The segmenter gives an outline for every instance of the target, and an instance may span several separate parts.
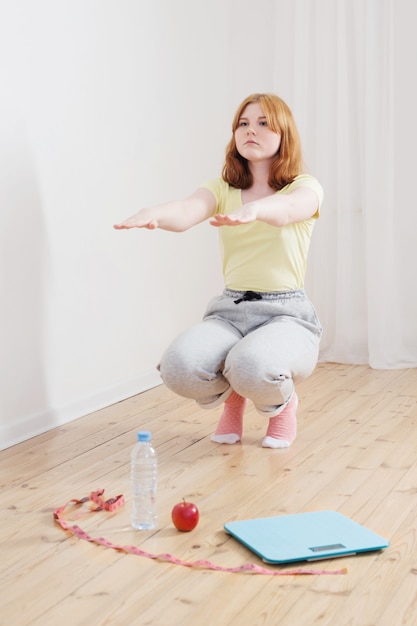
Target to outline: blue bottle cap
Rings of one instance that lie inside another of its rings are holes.
[[[148,431],[139,431],[137,434],[137,441],[140,442],[150,442],[151,440],[151,433]]]

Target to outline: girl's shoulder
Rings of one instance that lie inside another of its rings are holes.
[[[319,204],[320,206],[323,200],[324,192],[322,185],[319,183],[318,179],[313,176],[309,174],[304,173],[295,177],[295,179],[281,190],[281,192],[288,193],[297,188],[302,187],[307,187],[311,189],[316,192],[319,198]]]
[[[217,191],[227,191],[230,187],[230,185],[224,181],[222,177],[218,177],[207,181],[200,186],[214,192]]]
[[[226,198],[232,194],[237,192],[240,193],[240,190],[233,187],[226,182],[222,177],[219,177],[206,182],[200,186],[212,192],[215,197],[219,200],[222,198]]]

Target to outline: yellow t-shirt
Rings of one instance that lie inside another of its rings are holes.
[[[307,187],[316,192],[319,202],[319,207],[315,215],[307,220],[282,227],[275,227],[260,221],[232,227],[227,226],[219,227],[219,234],[225,284],[226,288],[245,291],[249,290],[261,292],[286,291],[304,287],[307,257],[313,228],[316,219],[318,218],[323,197],[323,190],[319,182],[312,176],[303,174],[296,177],[293,182],[275,193],[286,194],[298,187]],[[217,202],[216,213],[229,214],[242,205],[241,190],[232,187],[220,177],[203,185],[213,193]]]

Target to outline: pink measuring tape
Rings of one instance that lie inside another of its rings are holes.
[[[72,534],[80,539],[122,552],[133,554],[147,558],[171,563],[191,568],[196,568],[231,573],[245,573],[275,576],[306,575],[338,575],[347,573],[347,568],[336,570],[321,570],[300,568],[281,570],[271,570],[252,563],[248,563],[235,567],[223,567],[206,560],[199,560],[191,562],[179,559],[170,554],[154,554],[141,550],[135,546],[128,545],[124,546],[113,543],[102,537],[93,537],[76,525],[66,520],[64,516],[66,509],[71,505],[79,507],[88,502],[92,502],[96,506],[90,507],[88,514],[103,511],[113,512],[124,505],[124,496],[120,495],[106,500],[103,499],[104,489],[99,489],[90,493],[90,495],[81,499],[72,499],[64,505],[54,510],[53,515],[56,522],[60,525],[62,529]],[[78,513],[76,517],[80,517],[81,513]]]

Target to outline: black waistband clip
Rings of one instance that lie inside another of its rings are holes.
[[[262,298],[262,294],[256,292],[250,291],[246,291],[240,299],[234,300],[234,303],[237,304],[241,303],[243,301],[250,301],[261,300]]]

